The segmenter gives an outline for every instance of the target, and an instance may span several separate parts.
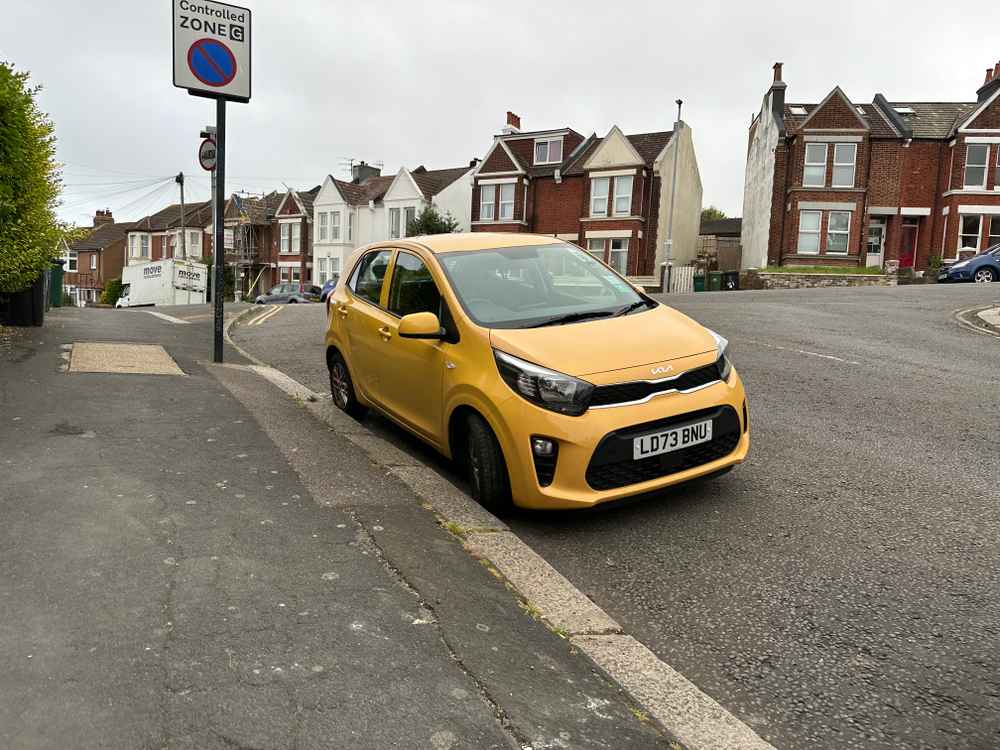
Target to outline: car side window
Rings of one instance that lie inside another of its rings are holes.
[[[383,250],[373,251],[364,256],[358,266],[352,279],[350,287],[356,295],[376,305],[379,304],[382,286],[388,266],[392,250]]]
[[[401,317],[418,312],[430,312],[441,317],[441,297],[430,271],[420,258],[408,252],[400,251],[397,255],[390,286],[388,308],[390,312]]]

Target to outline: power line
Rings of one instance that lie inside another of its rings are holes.
[[[67,203],[62,204],[58,207],[64,210],[74,208],[89,203],[103,203],[112,198],[156,185],[165,180],[158,179],[154,181],[150,181],[143,185],[133,185],[119,190],[109,191],[105,191],[101,193],[94,193],[84,196],[75,196]],[[172,180],[172,178],[166,178],[166,180]]]

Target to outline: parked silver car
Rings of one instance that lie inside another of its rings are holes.
[[[297,283],[283,283],[273,287],[267,292],[256,297],[255,304],[297,303],[319,302],[321,294],[320,287],[312,285],[304,285]]]

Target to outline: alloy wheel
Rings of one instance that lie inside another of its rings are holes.
[[[473,443],[469,440],[468,447],[468,460],[470,477],[474,490],[474,496],[478,497],[480,493],[481,472],[479,458]]]
[[[978,270],[975,274],[974,279],[976,283],[993,283],[993,274],[991,270],[987,268],[983,268]]]
[[[338,405],[342,408],[346,408],[349,400],[349,394],[346,369],[343,363],[338,361],[333,366],[331,370],[331,378],[334,394],[337,400]]]

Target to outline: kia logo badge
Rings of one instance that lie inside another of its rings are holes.
[[[657,367],[651,368],[651,374],[654,375],[665,374],[673,370],[672,366],[664,366],[666,367],[660,366],[662,367]]]

